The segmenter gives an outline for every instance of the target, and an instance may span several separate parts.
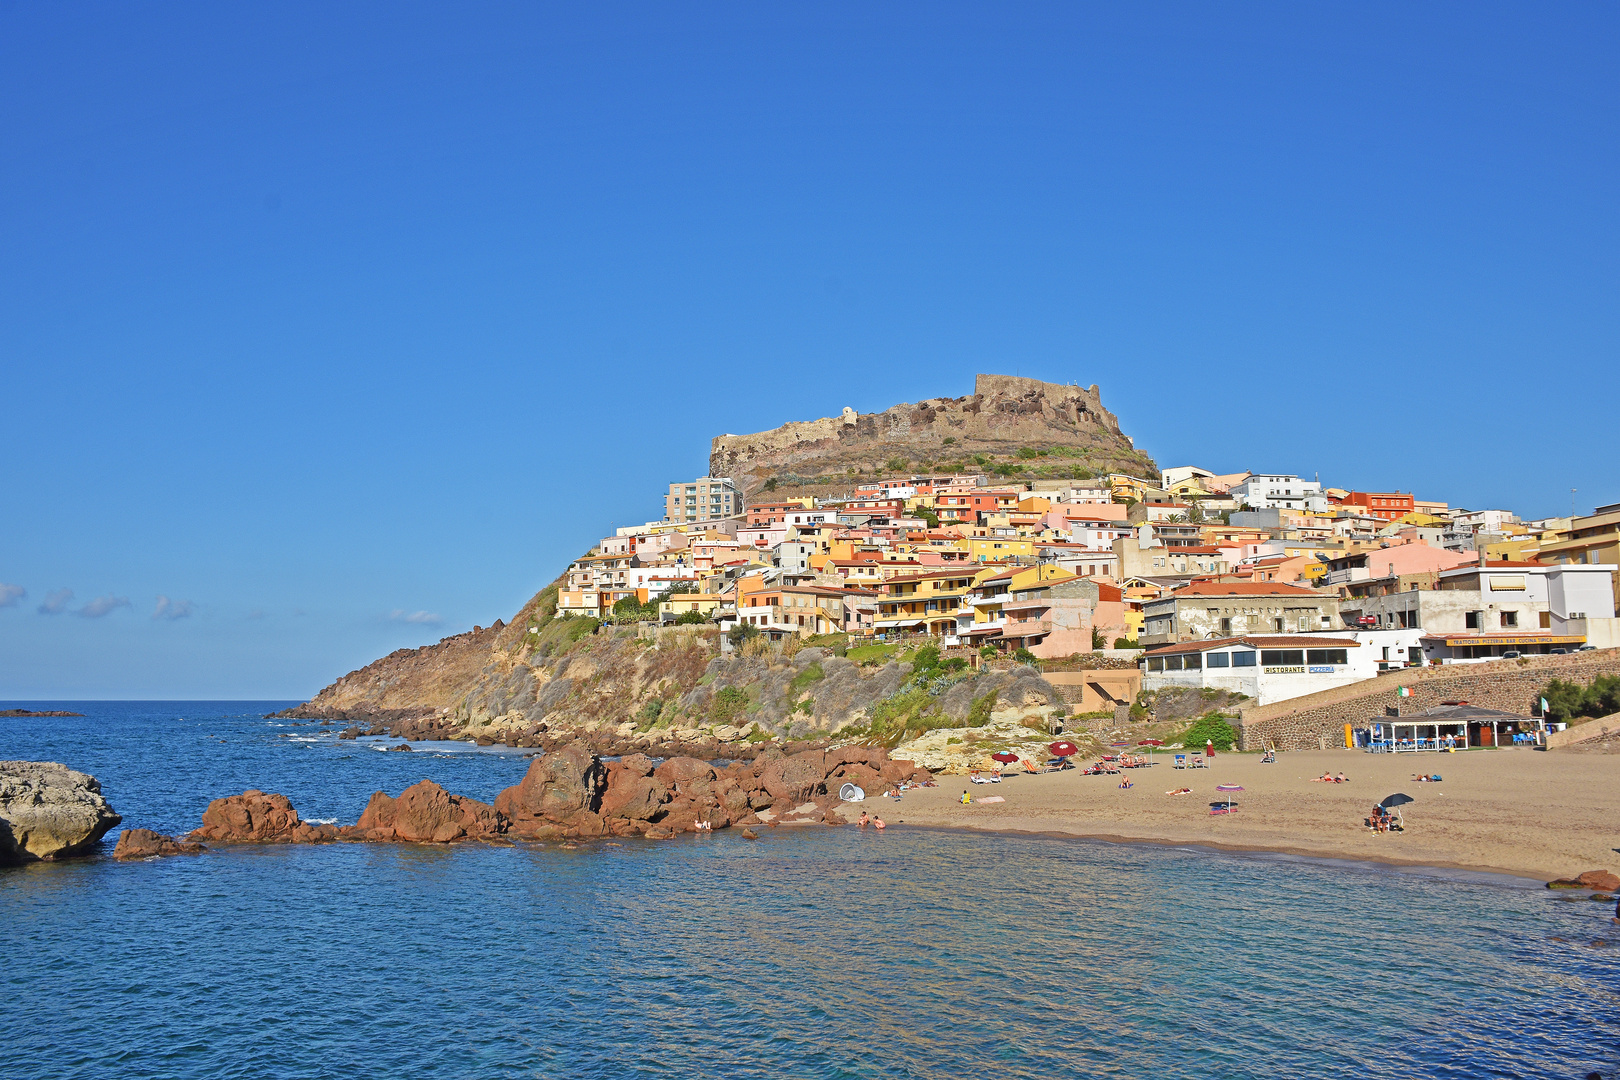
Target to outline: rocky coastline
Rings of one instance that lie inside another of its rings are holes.
[[[376,791],[354,826],[303,822],[286,796],[254,790],[211,801],[199,827],[184,839],[133,829],[122,834],[114,857],[128,859],[198,853],[209,843],[321,843],[334,841],[428,843],[543,841],[642,836],[665,840],[678,834],[741,826],[847,823],[839,788],[851,782],[870,795],[933,782],[930,774],[909,761],[891,759],[885,749],[854,746],[802,749],[790,754],[775,746],[752,758],[718,766],[700,757],[676,756],[658,762],[641,753],[605,762],[589,745],[576,740],[534,759],[521,782],[500,792],[493,804],[454,794],[427,778],[394,796]]]

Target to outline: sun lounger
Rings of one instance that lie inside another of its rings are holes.
[[[1187,754],[1176,754],[1174,757],[1173,769],[1183,769],[1187,768]]]
[[[1195,753],[1190,756],[1189,767],[1195,769],[1208,767],[1203,753]]]

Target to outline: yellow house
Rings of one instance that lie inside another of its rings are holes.
[[[659,603],[660,621],[671,621],[688,612],[698,612],[706,616],[711,615],[723,603],[721,595],[702,593],[681,593]]]
[[[973,588],[978,573],[971,567],[890,578],[880,587],[874,628],[876,632],[924,632],[937,636],[954,633],[963,599]]]
[[[1028,537],[1002,536],[974,536],[962,538],[961,544],[967,549],[969,560],[975,562],[989,562],[1006,560],[1016,558],[1034,558],[1034,540]]]
[[[1048,563],[1031,566],[1018,566],[1006,568],[985,568],[977,575],[972,589],[965,598],[957,616],[957,635],[961,638],[979,641],[999,632],[1007,620],[1002,610],[1003,604],[1012,600],[1016,593],[1037,583],[1068,580],[1077,576],[1053,564]]]

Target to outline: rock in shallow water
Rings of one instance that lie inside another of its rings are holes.
[[[0,864],[59,858],[82,854],[122,820],[101,794],[97,779],[53,762],[0,761]]]
[[[121,832],[114,853],[114,858],[122,860],[159,857],[187,854],[198,854],[208,849],[203,844],[185,842],[175,837],[156,833],[152,830],[138,828]]]

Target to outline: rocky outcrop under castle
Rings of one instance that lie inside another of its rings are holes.
[[[69,857],[85,853],[122,820],[102,795],[99,782],[93,777],[53,762],[0,761],[0,863],[13,863]]]
[[[979,374],[972,395],[896,405],[880,413],[860,414],[847,407],[840,416],[789,423],[768,431],[745,435],[721,435],[712,441],[709,474],[734,478],[750,501],[773,479],[772,490],[782,495],[829,494],[857,477],[911,471],[980,471],[973,455],[1012,458],[1025,450],[1070,452],[1063,460],[1083,465],[1088,476],[1120,471],[1142,476],[1157,476],[1156,465],[1122,433],[1116,417],[1102,406],[1099,387],[1051,383],[1015,376]]]

